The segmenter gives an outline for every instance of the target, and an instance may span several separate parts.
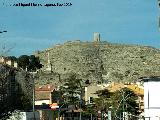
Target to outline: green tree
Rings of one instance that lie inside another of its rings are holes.
[[[12,61],[17,61],[17,58],[14,56],[8,56],[7,58]]]
[[[21,55],[18,59],[17,64],[18,62],[18,66],[22,68],[24,70],[28,67],[29,63],[29,56],[27,55]]]
[[[30,57],[29,55],[29,61],[28,70],[31,71],[36,71],[36,69],[40,69],[42,67],[42,63],[41,65],[40,62],[39,58],[34,56],[35,55],[31,55]]]
[[[81,79],[77,79],[76,76],[76,74],[71,74],[69,78],[65,79],[65,82],[63,86],[61,86],[60,90],[62,91],[64,99],[66,100],[64,101],[70,104],[77,104],[78,100],[79,102],[79,96],[80,98],[82,94],[82,90]]]
[[[92,116],[92,118],[97,116],[97,112],[96,107],[94,104],[89,104],[84,107],[86,108],[83,108],[84,112],[83,110],[82,116],[86,118],[91,118]]]
[[[95,93],[99,95],[98,96],[99,98],[94,99],[94,101],[96,104],[98,110],[104,111],[108,110],[111,105],[111,100],[110,100],[112,95],[114,94],[107,89],[104,90],[100,90]]]
[[[103,90],[100,90],[95,93],[99,95],[97,96],[100,98],[95,98],[94,100],[95,106],[97,110],[97,111],[101,111],[101,115],[103,113],[108,113],[106,112],[110,109],[111,103],[111,96],[114,94],[107,89]]]
[[[97,109],[102,111],[107,112],[109,110],[113,111],[112,112],[112,117],[116,119],[120,119],[120,116],[122,119],[123,113],[124,112],[126,112],[134,116],[135,116],[139,115],[139,111],[138,104],[136,101],[138,98],[134,93],[133,91],[127,88],[123,88],[114,92],[110,92],[107,90],[105,90],[97,91],[97,93],[99,97],[100,98],[98,98],[94,100],[95,104],[97,107]]]
[[[29,55],[21,55],[18,59],[18,66],[20,67],[24,70],[27,68],[28,71],[36,71],[36,69],[40,69],[42,66],[42,64],[40,64],[40,61],[38,57],[36,57],[33,55],[27,56]]]
[[[32,106],[32,102],[30,98],[30,96],[28,96],[21,91],[16,91],[19,92],[19,95],[17,96],[15,105],[16,109],[26,111],[31,110]]]
[[[6,120],[14,110],[30,110],[32,104],[31,97],[26,94],[26,91],[24,94],[22,87],[18,81],[17,80],[18,78],[16,76],[18,71],[14,68],[10,66],[0,64],[0,96],[0,119],[2,120]],[[25,78],[28,79],[29,77]],[[27,93],[29,92],[28,90]],[[23,82],[24,84],[24,81]]]
[[[111,96],[112,106],[111,105],[113,112],[114,110],[114,114],[116,118],[120,118],[118,117],[123,116],[123,112],[126,112],[134,116],[140,115],[139,114],[138,102],[137,104],[136,100],[139,98],[136,95],[131,89],[127,88],[123,88],[120,90],[115,91],[113,95]]]

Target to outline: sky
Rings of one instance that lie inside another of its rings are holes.
[[[5,45],[7,49],[12,48],[8,54],[9,55],[19,56],[25,54],[30,55],[34,53],[35,51],[40,50],[40,51],[46,49],[51,46],[58,44],[62,44],[67,41],[77,40],[86,41],[93,41],[93,32],[99,32],[101,36],[101,41],[107,41],[112,43],[131,44],[150,46],[160,48],[160,32],[158,26],[158,21],[160,10],[158,6],[157,0],[0,0],[0,31],[8,30],[5,32],[0,34],[0,45],[1,49]],[[42,6],[14,6],[19,3],[26,4],[28,3],[41,4]],[[67,5],[65,6],[43,6],[48,4],[58,4],[56,3]]]

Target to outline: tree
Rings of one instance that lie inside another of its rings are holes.
[[[79,97],[81,98],[82,91],[81,80],[82,79],[77,79],[75,74],[71,74],[69,78],[65,79],[65,82],[63,86],[61,86],[60,90],[62,91],[63,95],[64,98],[67,103],[72,104],[76,104],[77,102],[78,100],[79,102]]]
[[[36,69],[40,69],[42,67],[42,63],[41,65],[40,62],[39,58],[34,56],[35,55],[31,55],[30,57],[29,55],[29,63],[28,67],[29,71],[36,71]]]
[[[97,113],[96,106],[93,104],[89,104],[85,106],[86,107],[82,109],[84,109],[84,113],[83,111],[82,116],[86,118],[86,119],[89,118],[87,119],[91,118],[91,120],[94,116],[95,118],[97,114],[95,113]]]
[[[10,46],[8,46],[4,43],[1,42],[0,49],[0,57],[5,56],[7,56],[10,51],[14,48],[14,45],[9,47]]]
[[[24,70],[27,68],[28,71],[36,71],[36,69],[40,69],[42,66],[42,64],[40,64],[40,61],[38,57],[36,57],[33,55],[27,56],[29,55],[21,55],[18,59],[18,66],[20,67]]]
[[[81,81],[82,81],[81,79],[77,79],[76,74],[72,73],[67,79],[65,79],[64,85],[60,87],[60,91],[63,93],[62,96],[64,100],[64,104],[67,104],[69,109],[72,111],[71,115],[73,120],[74,118],[74,110],[80,108],[82,108],[82,103],[83,105],[82,98],[82,88]],[[81,113],[80,111],[80,115],[81,117]],[[69,107],[70,105],[70,109]]]
[[[128,88],[123,88],[120,90],[115,91],[112,97],[111,98],[112,102],[112,106],[111,106],[114,112],[115,112],[114,114],[116,118],[120,118],[118,117],[123,116],[123,112],[126,112],[134,116],[135,116],[139,115],[139,111],[138,104],[136,101],[138,98],[132,90]]]
[[[94,99],[95,104],[96,102],[97,109],[102,110],[100,111],[106,110],[104,111],[108,110],[111,104],[110,100],[112,95],[114,94],[107,89],[104,90],[100,90],[95,93],[99,95],[98,96],[99,98]]]
[[[111,103],[111,96],[114,94],[107,89],[103,90],[100,90],[95,93],[99,95],[97,96],[100,98],[95,98],[94,101],[97,111],[97,112],[100,111],[101,111],[101,115],[104,113],[108,113],[106,112],[110,109]],[[103,117],[102,115],[101,117]]]
[[[7,58],[12,61],[17,61],[17,58],[14,56],[8,56]]]
[[[21,110],[28,110],[32,103],[30,102],[32,102],[30,98],[27,94],[22,91],[22,87],[18,81],[17,80],[16,76],[18,71],[14,68],[10,66],[0,64],[0,107],[0,119],[2,120],[6,120],[10,115],[13,111],[18,109]],[[29,93],[29,91],[26,92]],[[28,77],[27,78],[28,80]],[[24,80],[23,81],[24,83]],[[29,83],[28,84],[29,86]]]
[[[31,110],[32,106],[32,102],[30,98],[31,97],[27,95],[22,91],[17,91],[19,94],[19,96],[17,96],[15,105],[16,109],[20,110],[27,111]]]
[[[8,106],[4,103],[7,103],[9,98],[8,94],[6,95],[5,95],[7,92],[7,86],[6,88],[7,84],[7,78],[8,72],[4,66],[0,65],[0,92],[1,90],[0,95],[0,107],[1,105],[0,112],[0,119],[5,118],[3,117],[8,117],[9,106]]]
[[[105,90],[97,91],[97,93],[99,97],[100,98],[98,98],[94,100],[95,104],[97,107],[97,109],[102,111],[107,112],[109,110],[113,111],[112,112],[112,117],[116,118],[114,119],[119,119],[123,116],[123,112],[126,112],[135,116],[139,114],[139,110],[138,105],[136,102],[136,101],[138,98],[134,93],[133,91],[127,88],[123,88],[114,92],[109,92],[111,91]]]
[[[21,55],[18,59],[17,64],[18,62],[18,66],[22,68],[24,70],[28,67],[29,63],[29,56],[27,55]]]

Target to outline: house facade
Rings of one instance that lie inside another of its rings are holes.
[[[98,98],[98,95],[95,93],[99,90],[103,90],[104,88],[100,85],[94,84],[92,85],[86,86],[85,89],[85,94],[84,98],[86,105],[88,104],[92,104],[93,102],[93,98]]]
[[[7,57],[1,56],[0,59],[0,63],[3,64],[4,64],[17,68],[18,66],[17,62],[9,59]]]
[[[157,77],[146,77],[142,79],[144,82],[144,110],[145,120],[160,120],[160,93],[159,95],[160,87],[160,78],[159,76]]]
[[[36,86],[35,91],[35,105],[52,104],[52,93],[54,90],[55,89],[53,85],[43,85],[41,86]]]

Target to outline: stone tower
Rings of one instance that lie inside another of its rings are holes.
[[[100,42],[100,33],[96,32],[94,32],[94,41],[96,42]]]

